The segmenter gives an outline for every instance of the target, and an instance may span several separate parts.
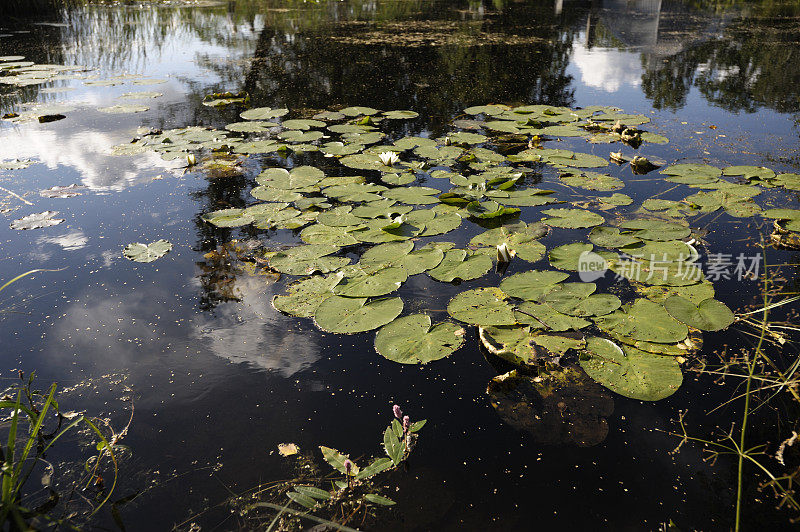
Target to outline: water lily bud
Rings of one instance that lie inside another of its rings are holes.
[[[497,261],[501,263],[508,263],[516,253],[510,250],[505,242],[497,246]]]
[[[196,158],[194,154],[189,154],[187,157],[187,161],[189,166],[193,166],[196,165]]]
[[[397,406],[396,403],[393,407],[393,412],[395,416],[399,421],[403,418],[403,414],[401,409],[398,404]]]

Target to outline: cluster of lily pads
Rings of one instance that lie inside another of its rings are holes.
[[[540,105],[516,107],[493,105],[468,108],[453,124],[457,129],[440,138],[404,137],[393,140],[380,128],[384,122],[418,117],[414,111],[385,111],[361,106],[321,112],[307,118],[285,119],[290,110],[264,107],[246,110],[223,130],[196,127],[167,131],[150,131],[117,150],[128,153],[154,149],[171,159],[211,150],[213,161],[235,161],[235,155],[322,152],[319,166],[269,167],[258,175],[250,196],[260,201],[248,207],[217,210],[203,215],[203,220],[222,229],[250,225],[260,229],[293,229],[304,244],[263,254],[272,271],[301,277],[272,300],[275,309],[295,317],[312,318],[319,329],[341,335],[376,330],[375,349],[385,358],[403,363],[426,363],[449,356],[464,343],[465,325],[477,325],[484,347],[525,371],[565,360],[577,361],[591,378],[624,396],[653,401],[674,393],[683,381],[679,361],[701,345],[699,330],[720,330],[734,322],[734,314],[714,297],[713,285],[703,277],[686,213],[710,212],[721,207],[735,215],[756,211],[751,185],[724,180],[723,174],[751,179],[749,166],[713,171],[706,165],[673,165],[663,170],[668,180],[704,189],[682,201],[667,203],[650,200],[631,218],[610,225],[601,212],[634,203],[628,195],[616,193],[579,205],[597,209],[551,206],[561,202],[552,191],[528,185],[540,170],[550,167],[564,185],[598,191],[612,191],[624,187],[622,180],[596,170],[626,160],[540,146],[551,137],[584,136],[588,142],[623,142],[635,147],[648,142],[668,142],[664,137],[639,129],[649,118],[606,107],[572,109]],[[413,275],[425,275],[444,284],[478,280],[495,267],[501,269],[511,259],[531,263],[531,269],[505,278],[498,286],[468,289],[450,299],[446,309],[453,319],[434,323],[427,313],[403,315],[403,299],[392,295]],[[597,283],[570,281],[585,253],[594,253],[638,295],[624,304],[614,293],[599,293]],[[539,240],[554,230],[592,228],[587,240],[547,249]],[[440,239],[466,222],[483,229],[462,246]],[[547,206],[540,221],[529,223],[517,220],[522,207]],[[790,177],[772,175],[772,187],[790,182]],[[552,269],[532,269],[546,254]],[[419,181],[443,185],[438,188],[416,185]],[[640,156],[633,170],[646,168]],[[360,254],[355,264],[347,254]]]

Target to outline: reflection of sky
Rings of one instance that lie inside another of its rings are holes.
[[[265,279],[246,275],[237,277],[234,291],[239,300],[222,303],[214,309],[213,316],[206,314],[194,321],[190,335],[205,344],[216,355],[234,362],[244,362],[263,369],[276,370],[284,377],[288,377],[308,367],[319,358],[319,348],[314,337],[291,329],[291,319],[285,318],[271,307],[272,296],[276,293],[275,284],[265,286]]]
[[[586,86],[599,89],[610,93],[619,91],[621,87],[639,87],[641,83],[642,68],[638,53],[606,48],[596,48],[588,49],[579,42],[574,42],[572,61],[579,71],[581,82]]]

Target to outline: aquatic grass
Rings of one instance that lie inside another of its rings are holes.
[[[49,450],[64,436],[80,425],[86,425],[100,440],[96,447],[99,453],[86,461],[85,468],[88,474],[72,486],[72,490],[89,488],[93,485],[104,489],[102,480],[98,472],[104,457],[108,456],[113,466],[113,480],[111,486],[100,501],[85,517],[89,519],[100,511],[110,499],[117,484],[118,466],[115,448],[122,434],[113,433],[113,438],[107,438],[93,421],[82,415],[61,413],[56,395],[58,384],[52,383],[45,393],[32,388],[36,374],[32,373],[25,382],[5,392],[5,399],[0,400],[0,412],[8,414],[3,420],[8,423],[8,433],[5,446],[0,443],[0,454],[2,481],[0,488],[0,529],[6,528],[24,530],[31,529],[33,522],[40,519],[62,525],[69,525],[71,517],[57,518],[30,507],[24,491],[32,474],[38,464],[45,464],[52,472],[52,465],[45,458]],[[57,429],[47,433],[45,424],[48,418],[57,418]],[[20,372],[20,378],[24,380],[24,375]]]
[[[765,264],[761,287],[761,304],[757,309],[737,315],[737,324],[753,327],[756,332],[740,331],[757,339],[751,352],[745,352],[742,358],[728,361],[719,369],[709,369],[704,366],[694,370],[701,374],[717,376],[721,378],[734,377],[743,380],[744,390],[709,411],[707,415],[737,401],[744,400],[738,428],[735,423],[721,438],[709,439],[690,435],[685,422],[686,411],[681,411],[677,421],[681,431],[669,433],[682,439],[673,452],[678,452],[684,443],[691,442],[703,445],[711,454],[712,461],[723,455],[736,456],[736,497],[733,529],[737,532],[742,529],[742,514],[746,503],[743,492],[746,481],[746,465],[749,464],[768,479],[760,488],[770,487],[780,500],[779,507],[785,506],[796,512],[800,512],[800,501],[795,496],[796,490],[800,485],[800,470],[781,475],[774,473],[762,458],[767,456],[767,443],[761,443],[748,447],[748,431],[752,414],[775,398],[781,391],[786,390],[791,394],[794,401],[800,403],[800,397],[797,391],[800,381],[796,374],[800,366],[800,355],[783,372],[766,351],[766,345],[770,343],[781,348],[787,341],[782,333],[775,332],[775,328],[795,332],[800,331],[799,327],[783,322],[772,321],[770,311],[791,303],[800,299],[796,296],[774,301],[774,297],[785,293],[774,287],[776,274],[771,270],[782,265],[770,265],[766,260],[766,245],[762,242],[761,246]],[[791,445],[797,433],[793,431],[793,436],[785,440],[774,457],[783,465],[783,451],[787,445]],[[753,403],[762,392],[769,392],[758,406],[752,407]],[[760,315],[758,320],[753,319],[753,315]],[[800,520],[799,516],[792,521]]]

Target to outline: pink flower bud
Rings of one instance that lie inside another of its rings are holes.
[[[400,406],[395,404],[393,407],[393,411],[394,415],[398,420],[402,419],[403,415],[401,408],[399,407]]]
[[[408,432],[410,425],[410,420],[409,416],[404,416],[402,420],[403,428],[404,432]]]
[[[347,475],[350,475],[352,469],[354,464],[351,460],[347,459],[344,463],[344,467]]]

